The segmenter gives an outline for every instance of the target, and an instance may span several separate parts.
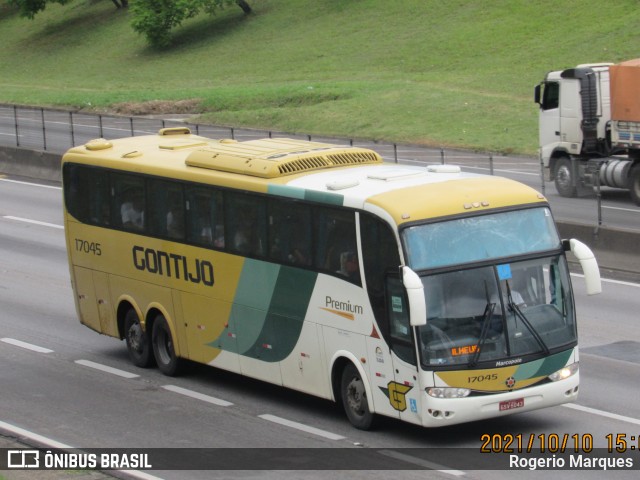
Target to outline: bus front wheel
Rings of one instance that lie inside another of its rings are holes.
[[[153,350],[158,367],[161,372],[168,376],[174,376],[178,374],[181,366],[181,359],[175,355],[174,341],[172,337],[170,329],[166,320],[163,315],[158,315],[154,321],[152,331],[152,340]]]
[[[152,350],[148,333],[143,330],[138,316],[135,310],[131,309],[126,312],[124,323],[124,334],[127,348],[130,359],[133,364],[138,367],[145,368],[150,367],[153,363],[153,359]]]
[[[346,414],[350,422],[357,428],[362,430],[366,430],[370,429],[373,423],[374,417],[373,413],[369,410],[364,382],[359,372],[352,363],[348,363],[345,367],[342,373],[341,384],[341,399]]]

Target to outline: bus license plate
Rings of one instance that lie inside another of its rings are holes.
[[[512,400],[506,401],[504,401],[499,403],[499,409],[500,411],[504,411],[517,408],[520,408],[524,406],[524,398],[521,398]]]

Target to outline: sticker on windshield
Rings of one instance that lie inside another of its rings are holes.
[[[497,268],[498,275],[500,280],[507,280],[512,278],[510,264],[505,264],[501,265],[498,265]]]
[[[402,297],[398,296],[392,296],[392,308],[393,312],[400,313],[404,312],[403,311],[402,302]]]

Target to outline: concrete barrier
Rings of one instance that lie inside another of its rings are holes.
[[[611,272],[617,278],[622,278],[634,281],[640,281],[640,234],[634,231],[609,227],[599,227],[575,223],[568,221],[556,221],[561,238],[566,239],[574,238],[588,245],[594,253],[600,267],[604,274]],[[568,257],[570,261],[574,260],[570,254]]]
[[[0,147],[0,172],[15,175],[45,180],[60,182],[62,178],[60,165],[62,155],[58,154],[15,147]]]
[[[604,274],[634,281],[640,281],[640,234],[632,231],[614,228],[593,226],[575,223],[568,221],[558,221],[557,224],[561,237],[566,239],[575,238],[589,246],[594,252]],[[14,147],[0,147],[0,172],[44,180],[61,182],[61,172],[60,165],[62,155]],[[569,253],[569,261],[575,265],[574,259]]]

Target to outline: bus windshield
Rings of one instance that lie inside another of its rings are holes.
[[[422,270],[487,260],[491,259],[561,249],[561,244],[549,209],[545,207],[538,207],[524,210],[508,211],[451,220],[414,226],[404,229],[403,235],[410,266],[415,270]]]
[[[419,328],[418,334],[422,364],[426,367],[460,365],[468,365],[472,367],[481,362],[497,362],[526,355],[545,354],[575,345],[577,334],[567,266],[563,256],[557,254],[532,260],[498,264],[431,275],[422,277],[428,306],[427,325]]]
[[[427,325],[417,330],[422,364],[426,367],[462,365],[474,366],[483,362],[507,362],[512,358],[538,354],[547,355],[552,351],[573,346],[577,339],[575,317],[566,262],[560,252],[561,244],[548,207],[539,207],[522,210],[501,212],[409,227],[403,233],[410,266],[415,270],[424,272],[421,276],[428,306]],[[440,273],[428,273],[428,269],[443,269],[447,271]],[[517,262],[513,257],[528,257]]]

